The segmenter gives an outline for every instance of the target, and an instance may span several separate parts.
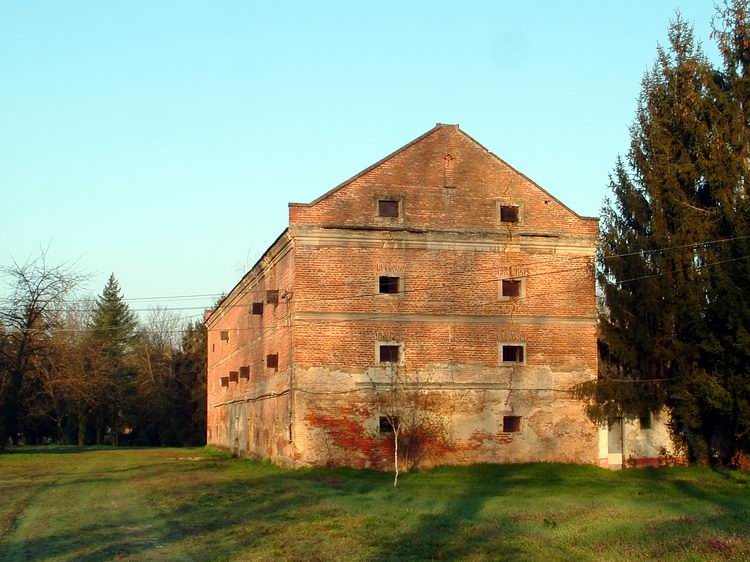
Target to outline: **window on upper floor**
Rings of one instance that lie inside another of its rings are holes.
[[[267,290],[266,293],[266,303],[269,304],[274,304],[274,305],[278,304],[279,300],[279,291],[277,290]]]
[[[396,343],[383,343],[378,345],[378,362],[382,364],[400,364],[403,358],[402,353],[402,344]]]
[[[229,330],[221,330],[220,333],[220,340],[222,341],[229,342]]]
[[[381,294],[396,294],[400,292],[400,278],[397,276],[391,276],[385,275],[383,276],[379,276],[378,283],[378,292]]]
[[[237,383],[239,378],[239,372],[237,371],[230,371],[229,374],[229,378],[230,382],[232,382]]]
[[[263,302],[253,302],[251,306],[251,314],[254,315],[263,315],[263,310],[264,306]]]
[[[501,297],[504,297],[508,299],[512,298],[516,298],[521,296],[522,280],[518,279],[501,279]]]
[[[398,218],[400,215],[400,204],[399,200],[380,199],[378,202],[378,217],[389,218]]]
[[[220,383],[221,387],[228,387],[229,385],[229,376],[225,376],[220,378]]]
[[[267,368],[272,369],[278,369],[278,354],[268,354],[266,357],[266,364]]]
[[[241,366],[240,369],[239,373],[239,377],[242,379],[249,380],[250,370],[248,366]]]
[[[500,346],[500,359],[501,365],[520,365],[525,364],[526,346],[524,343],[502,343]]]
[[[516,223],[520,222],[520,211],[519,206],[515,205],[500,205],[500,221],[510,223]]]

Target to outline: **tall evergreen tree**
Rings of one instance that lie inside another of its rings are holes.
[[[720,36],[727,68],[713,69],[694,40],[692,29],[679,16],[669,29],[669,49],[659,48],[654,68],[644,76],[627,162],[617,161],[610,185],[613,197],[603,206],[598,265],[602,297],[600,333],[606,352],[606,367],[598,384],[583,387],[583,394],[596,399],[589,412],[599,420],[621,416],[635,416],[668,406],[674,433],[683,439],[693,460],[704,461],[718,457],[725,462],[741,444],[748,418],[743,412],[742,388],[747,389],[747,344],[742,344],[743,331],[747,326],[747,273],[748,239],[738,239],[747,228],[747,127],[744,77],[728,70],[740,68],[747,49],[747,26],[736,19],[747,2],[735,2],[719,13],[727,34]]]
[[[126,366],[125,357],[130,350],[137,325],[136,318],[124,300],[118,282],[111,273],[102,293],[97,299],[92,318],[91,327],[94,339],[99,343],[110,363],[107,390],[108,395],[94,413],[97,443],[101,443],[107,426],[111,430],[113,443],[117,444],[119,433],[123,428],[128,401],[133,397],[132,381],[133,375],[130,369]]]
[[[712,270],[707,311],[707,319],[709,339],[706,348],[706,366],[716,375],[729,398],[708,421],[722,429],[726,449],[750,451],[750,204],[748,187],[750,158],[750,21],[748,17],[749,3],[745,0],[735,0],[725,3],[715,19],[713,37],[717,40],[724,67],[716,73],[715,85],[719,127],[714,142],[725,149],[716,151],[715,166],[720,169],[725,181],[717,189],[719,204],[716,220],[719,236],[728,241],[712,248],[713,259],[717,264]]]

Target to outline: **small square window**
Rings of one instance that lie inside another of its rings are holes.
[[[263,302],[253,302],[251,308],[251,314],[254,315],[263,315]]]
[[[521,420],[521,416],[503,416],[503,432],[507,433],[511,433],[520,432]]]
[[[508,344],[502,345],[501,351],[502,363],[512,364],[510,363],[519,364],[524,363],[524,345]]]
[[[221,387],[228,387],[229,385],[229,377],[227,376],[225,376],[220,378],[220,383]]]
[[[399,292],[399,277],[393,276],[379,276],[379,294],[395,294]]]
[[[387,344],[388,345],[379,345],[379,363],[400,363],[400,346]]]
[[[277,290],[270,290],[266,291],[266,303],[271,304],[278,304],[279,300],[279,291]]]
[[[519,207],[510,205],[502,205],[500,208],[500,220],[503,222],[508,222],[515,223],[519,222]]]
[[[240,366],[239,377],[242,379],[249,380],[250,370],[248,366],[242,366],[241,368]]]
[[[229,378],[230,382],[238,383],[239,374],[238,371],[230,371],[229,374]]]
[[[395,218],[399,217],[399,200],[378,200],[378,217]]]
[[[394,433],[394,425],[397,426],[399,425],[399,417],[379,416],[379,433]]]
[[[639,417],[640,428],[643,430],[648,430],[652,429],[652,418],[650,412],[647,412]]]
[[[221,331],[220,332],[220,340],[228,342],[229,340],[229,331],[227,330],[223,330]]]
[[[270,354],[266,356],[266,364],[267,368],[272,369],[278,369],[278,354]]]
[[[511,298],[515,297],[519,297],[521,292],[521,281],[514,279],[502,279],[502,296]]]

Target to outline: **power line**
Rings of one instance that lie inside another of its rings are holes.
[[[738,240],[746,239],[750,239],[750,235],[745,235],[739,236],[710,241],[687,244],[641,251],[603,256],[602,259],[611,259],[620,257],[637,256],[659,252],[679,249],[692,248],[700,246],[704,246],[725,243]]]
[[[356,322],[361,321],[390,321],[402,319],[405,314],[395,312],[389,315],[371,313],[367,316],[338,320],[326,320],[327,323]],[[412,290],[412,292],[448,287],[461,288],[478,284],[493,283],[505,278],[495,278],[488,280],[480,281],[464,285],[451,284],[439,287],[428,287]],[[681,270],[663,272],[622,280],[620,284],[655,278],[690,269],[686,268]],[[700,269],[750,258],[750,254],[736,258],[703,264],[694,268]],[[584,267],[571,268],[533,273],[526,276],[527,277],[547,275],[584,269],[588,269],[588,265]],[[77,333],[78,332],[91,332],[114,329],[115,328],[98,328],[76,329],[53,328],[52,331]],[[259,330],[254,326],[249,326],[245,328],[217,328],[207,329],[207,332],[224,331],[232,331],[236,332],[254,330]],[[323,298],[317,299],[303,299],[295,302],[330,300],[339,300],[350,301],[353,297],[340,296],[327,299]],[[140,330],[139,333],[152,333],[156,334],[171,333],[185,333],[190,330],[186,329],[167,331],[156,331]],[[261,334],[276,330],[280,328],[284,329],[289,327],[275,324],[261,329]],[[582,291],[577,287],[571,290],[543,293],[547,295],[557,295]],[[516,301],[488,301],[479,305],[496,304],[502,306],[512,304]],[[278,321],[288,321],[288,311],[282,318],[274,317]],[[21,331],[36,332],[45,332],[48,330],[38,329],[29,329]],[[248,307],[247,303],[240,305],[231,305],[226,308],[243,307]],[[358,297],[373,297],[379,294],[374,293],[369,295],[361,295]],[[197,318],[202,315],[194,315],[189,318]],[[322,312],[320,311],[298,311],[302,312]],[[321,311],[335,313],[341,311]],[[615,285],[619,282],[609,282]]]
[[[692,269],[700,269],[750,258],[750,255],[708,263],[675,271],[669,271],[645,275],[617,281],[606,281],[611,284],[621,284],[655,278]],[[397,294],[402,294],[434,290],[445,288],[464,288],[489,283],[495,283],[508,277],[500,277],[487,280],[474,280],[470,283],[462,284],[453,283],[445,285],[423,287],[402,291]],[[382,295],[379,292],[371,294],[301,299],[292,302],[350,301],[356,298],[371,298]],[[523,276],[525,278],[591,269],[590,263],[584,266],[530,273]],[[391,315],[385,315],[381,314],[345,320],[347,322],[358,321],[381,320],[385,321],[401,319],[404,313],[395,313]],[[70,329],[52,327],[52,331],[73,333],[86,332],[106,331],[114,328],[98,328]],[[189,328],[164,331],[148,330],[138,330],[139,333],[147,334],[184,333],[189,332]],[[140,311],[144,312],[158,310],[168,311],[201,309],[204,307],[176,307],[159,309],[133,309],[134,312]],[[479,305],[496,304],[503,307],[516,301],[499,301],[491,300]],[[556,295],[575,292],[580,292],[580,287],[566,291],[548,292],[547,295]],[[229,328],[230,331],[258,330],[253,325],[246,328]],[[35,332],[46,332],[50,330],[32,328],[20,331]],[[276,330],[279,326],[274,325],[264,328],[260,333],[264,333],[268,330]],[[248,307],[248,304],[229,305],[223,308]],[[288,312],[281,318],[274,317],[277,321],[288,320]],[[514,264],[509,267],[524,267],[529,264]],[[198,318],[202,315],[192,315],[185,319]],[[222,328],[214,328],[206,331],[223,331]],[[733,239],[726,239],[718,242],[725,242]],[[580,256],[586,258],[590,256]],[[289,326],[280,326],[284,328]]]
[[[694,243],[658,248],[647,250],[602,256],[604,260],[634,256],[641,256],[652,253],[726,243],[738,240],[750,239],[750,235],[739,236]],[[217,298],[224,295],[224,293],[202,293],[200,294],[166,295],[156,296],[126,297],[122,299],[126,302],[140,302],[174,300],[187,300],[205,298]],[[506,267],[504,264],[490,268],[483,268],[448,272],[440,275],[454,275],[473,274],[479,271],[493,271],[500,267]],[[530,267],[538,263],[545,263],[549,260],[535,261],[518,264],[510,264],[509,267]],[[95,297],[85,299],[75,299],[67,302],[95,302]],[[591,256],[569,256],[569,259],[590,259]],[[264,294],[263,290],[256,291],[242,291],[242,294],[250,293],[257,294]],[[0,301],[13,302],[11,298],[0,298]],[[154,309],[137,309],[133,311],[149,311]],[[340,286],[352,286],[352,284],[341,283]],[[190,307],[196,309],[200,307]]]

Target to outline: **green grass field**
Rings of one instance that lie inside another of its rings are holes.
[[[208,449],[81,449],[73,447],[27,447],[0,457],[0,561],[30,560],[454,560],[750,560],[750,474],[690,468],[633,470],[615,473],[591,467],[547,464],[445,468],[403,475],[399,488],[394,490],[390,474],[344,469],[286,470],[267,464],[235,459]]]

